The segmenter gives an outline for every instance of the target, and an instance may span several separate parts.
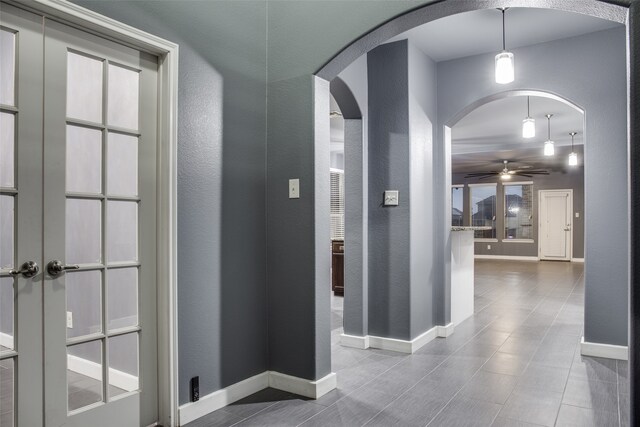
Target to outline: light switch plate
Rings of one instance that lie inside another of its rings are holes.
[[[71,311],[67,311],[66,314],[67,320],[66,318],[67,328],[73,328],[73,315]]]
[[[300,194],[299,179],[289,179],[289,198],[292,199],[296,199],[300,198]]]
[[[388,190],[384,192],[384,206],[398,206],[399,202],[399,192],[396,190]]]

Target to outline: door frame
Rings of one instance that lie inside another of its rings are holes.
[[[178,92],[178,45],[174,43],[109,18],[65,0],[6,0],[7,3],[78,27],[83,30],[154,55],[158,56],[158,121],[157,206],[158,217],[157,226],[157,244],[156,267],[157,278],[158,375],[158,424],[169,426],[177,426],[178,402],[177,383],[178,367],[177,336],[177,114]]]
[[[542,207],[542,199],[544,194],[548,193],[567,192],[569,195],[569,210],[568,214],[570,219],[568,245],[568,255],[566,261],[572,261],[573,257],[573,238],[574,234],[573,207],[573,189],[548,189],[546,190],[539,190],[538,194],[538,256],[539,260],[553,260],[553,258],[546,259],[542,255],[542,215],[541,211]],[[565,262],[565,259],[560,260]]]

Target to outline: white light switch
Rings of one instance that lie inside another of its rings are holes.
[[[73,316],[71,311],[67,311],[66,313],[67,319],[66,318],[67,328],[73,328]]]
[[[575,217],[578,218],[579,218],[579,214],[580,216],[579,212],[575,212]]]
[[[292,199],[296,199],[300,198],[300,196],[299,179],[289,179],[289,198]]]
[[[384,206],[397,206],[399,203],[399,192],[396,190],[388,190],[384,192]]]

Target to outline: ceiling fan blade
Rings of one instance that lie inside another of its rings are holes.
[[[482,180],[493,177],[494,176],[496,175],[493,174],[484,176],[477,178],[480,180]]]
[[[521,173],[517,173],[514,175],[525,177],[532,177],[532,175]]]

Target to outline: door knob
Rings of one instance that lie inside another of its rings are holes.
[[[48,274],[54,277],[58,276],[63,272],[67,270],[76,270],[81,267],[78,265],[64,265],[61,261],[57,260],[52,260],[47,265],[47,270]]]
[[[34,277],[39,271],[39,267],[36,262],[32,261],[27,261],[23,263],[19,270],[13,269],[9,270],[9,274],[13,276],[21,275],[26,278]]]

